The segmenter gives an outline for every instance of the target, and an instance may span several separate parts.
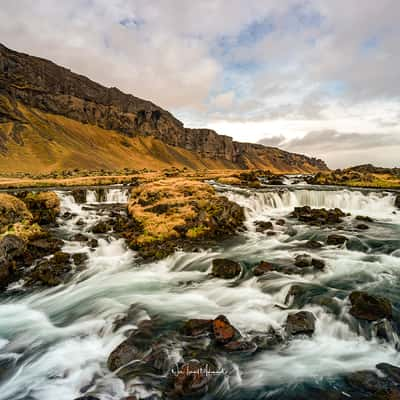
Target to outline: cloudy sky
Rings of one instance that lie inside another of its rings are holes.
[[[400,166],[400,1],[396,0],[157,0],[14,0],[2,2],[0,10],[0,42],[11,48],[50,59],[108,86],[116,86],[125,91],[150,100],[170,110],[189,127],[209,127],[242,141],[261,142],[324,158],[332,168],[367,162],[389,166]]]

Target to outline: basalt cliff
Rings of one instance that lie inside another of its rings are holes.
[[[321,160],[256,144],[234,142],[231,137],[220,135],[210,129],[188,129],[169,112],[150,102],[122,92],[116,88],[107,88],[50,61],[13,51],[0,44],[0,169],[6,172],[19,171],[40,172],[66,168],[120,168],[127,167],[160,169],[170,166],[185,166],[191,168],[226,168],[239,169],[256,168],[269,169],[273,172],[311,172],[327,170],[326,164]]]

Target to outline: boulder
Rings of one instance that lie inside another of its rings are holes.
[[[313,313],[306,311],[301,311],[294,314],[290,314],[287,318],[286,323],[286,332],[289,336],[292,335],[302,334],[311,335],[314,333],[315,327],[315,323],[316,319]]]
[[[265,261],[261,261],[253,270],[253,274],[256,276],[260,276],[268,272],[270,272],[274,270],[276,268],[270,263]]]
[[[32,214],[34,223],[35,222],[42,225],[52,224],[56,222],[56,218],[60,212],[60,201],[56,193],[49,191],[47,192],[26,192],[20,195],[20,199],[24,202]]]
[[[240,335],[239,332],[231,325],[228,319],[224,315],[220,315],[212,322],[212,327],[213,336],[217,344],[225,344],[241,336]]]
[[[340,245],[344,244],[347,240],[347,237],[337,234],[332,234],[328,236],[326,242],[329,245]]]
[[[72,236],[71,240],[81,242],[86,242],[90,239],[87,236],[81,233],[78,233],[73,236]]]
[[[0,241],[0,258],[3,258],[4,260],[11,261],[18,257],[22,256],[26,250],[26,245],[24,241],[18,237],[10,234],[3,237]]]
[[[292,212],[291,216],[298,219],[299,221],[304,222],[311,225],[321,225],[336,224],[342,222],[342,218],[347,215],[344,212],[337,208],[328,210],[323,208],[319,209],[313,209],[307,205],[303,207],[295,207],[294,211]]]
[[[392,365],[388,363],[380,363],[376,365],[376,368],[397,384],[400,384],[400,368],[396,366]]]
[[[131,362],[136,359],[139,359],[139,351],[130,341],[126,340],[121,343],[118,347],[113,350],[108,359],[107,364],[110,371],[114,371]]]
[[[76,253],[72,255],[72,258],[75,265],[79,266],[85,263],[85,262],[88,258],[88,254],[83,252],[79,253]]]
[[[233,340],[235,341],[231,341],[224,345],[224,350],[231,353],[252,353],[256,351],[257,350],[257,346],[254,342],[241,340]]]
[[[241,274],[241,267],[239,263],[228,259],[214,259],[212,262],[212,275],[219,278],[227,279],[231,279]]]
[[[315,269],[320,270],[324,270],[325,266],[325,261],[320,259],[313,258],[312,261],[312,265]]]
[[[359,221],[367,222],[371,223],[375,221],[370,217],[368,216],[363,216],[359,215],[354,218]]]
[[[310,240],[306,242],[304,246],[307,248],[312,249],[318,249],[322,247],[324,245],[318,241],[314,240]]]
[[[361,320],[372,321],[376,321],[380,319],[385,318],[389,319],[392,318],[392,306],[391,301],[383,297],[369,294],[366,292],[359,291],[355,291],[350,294],[349,298],[351,303],[350,314],[356,318]]]
[[[350,387],[359,391],[371,393],[375,393],[379,392],[386,391],[390,388],[391,384],[389,380],[384,378],[379,377],[374,371],[365,370],[363,371],[357,371],[345,376],[345,380]],[[391,399],[388,397],[382,397],[382,399]],[[380,397],[373,397],[378,399]]]
[[[111,227],[109,223],[105,221],[100,221],[91,228],[91,232],[95,233],[96,234],[104,234],[110,231],[111,231]]]
[[[198,336],[211,333],[213,330],[213,320],[201,319],[191,319],[187,321],[186,321],[183,326],[181,330],[182,333],[187,336]]]
[[[369,228],[369,226],[365,224],[357,224],[356,227],[356,229],[363,230],[368,230]]]
[[[271,221],[255,221],[254,223],[256,227],[256,231],[259,232],[264,232],[268,230],[272,230],[273,229],[273,225]]]
[[[277,225],[282,226],[286,224],[286,221],[283,219],[278,219],[276,222]]]
[[[400,209],[400,194],[398,196],[397,194],[395,201],[395,205],[394,203],[395,207],[396,207]]]
[[[295,257],[295,261],[294,263],[297,267],[304,268],[312,266],[312,257],[306,254],[301,254],[303,255],[298,255]]]
[[[18,222],[31,221],[32,219],[32,215],[24,203],[24,202],[14,196],[4,193],[0,193],[0,232],[3,232],[8,226]]]
[[[50,237],[43,238],[30,241],[27,245],[27,249],[31,256],[35,259],[44,257],[53,254],[58,251],[60,251],[63,244],[62,240]]]

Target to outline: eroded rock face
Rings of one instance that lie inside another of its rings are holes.
[[[391,302],[387,299],[383,297],[369,294],[366,292],[359,291],[355,291],[350,294],[349,298],[352,306],[350,310],[350,314],[359,319],[369,321],[375,321],[384,318],[388,319],[392,318],[392,306]]]
[[[231,279],[241,274],[241,268],[240,264],[234,261],[227,259],[214,259],[212,262],[212,275],[219,278],[227,279]]]

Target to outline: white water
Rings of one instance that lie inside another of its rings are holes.
[[[368,261],[364,253],[334,248],[325,248],[317,254],[328,263],[327,272],[302,276],[289,276],[273,273],[266,278],[249,277],[235,282],[208,278],[211,260],[216,257],[229,257],[242,262],[292,258],[294,254],[305,253],[296,249],[296,243],[285,243],[286,235],[269,238],[257,233],[247,238],[244,243],[225,248],[194,253],[179,252],[160,262],[143,265],[137,263],[133,252],[127,248],[122,240],[99,240],[99,247],[91,252],[84,244],[66,241],[64,250],[72,253],[84,251],[89,255],[88,267],[66,285],[6,300],[0,306],[0,333],[1,341],[0,358],[20,360],[11,377],[0,383],[0,400],[16,400],[28,398],[40,400],[70,400],[80,395],[80,389],[96,382],[90,389],[102,393],[101,399],[117,400],[127,394],[152,392],[138,380],[133,384],[129,392],[125,391],[123,383],[107,371],[106,362],[108,355],[123,339],[124,328],[117,332],[112,331],[112,321],[127,310],[131,304],[138,304],[139,311],[133,325],[154,315],[160,315],[168,319],[211,318],[223,313],[245,335],[253,331],[266,332],[271,326],[279,330],[289,313],[275,305],[282,305],[291,284],[300,282],[321,287],[329,287],[333,294],[342,290],[333,282],[349,280],[354,288],[392,287],[399,278],[400,258],[382,254]],[[238,385],[244,387],[285,383],[373,367],[379,362],[400,363],[400,358],[393,345],[365,339],[350,329],[347,302],[337,298],[344,310],[343,315],[336,317],[321,307],[309,305],[304,307],[317,315],[317,329],[312,339],[295,339],[280,351],[261,352],[246,361],[234,365],[235,372],[228,378],[232,388]],[[339,207],[393,221],[393,196],[345,191],[342,199],[339,192],[319,192],[302,190],[297,192],[241,194],[230,192],[229,197],[246,206],[253,218],[270,215],[273,210],[283,214],[296,205]],[[75,203],[72,196],[60,192],[63,211],[78,214],[68,221],[61,221],[63,230],[74,233],[83,230],[74,224],[80,217],[86,221],[83,231],[99,218],[95,209],[88,209]],[[126,198],[124,194],[114,192],[106,201]],[[175,358],[180,356],[180,345],[177,343]],[[87,203],[97,203],[88,195]]]

